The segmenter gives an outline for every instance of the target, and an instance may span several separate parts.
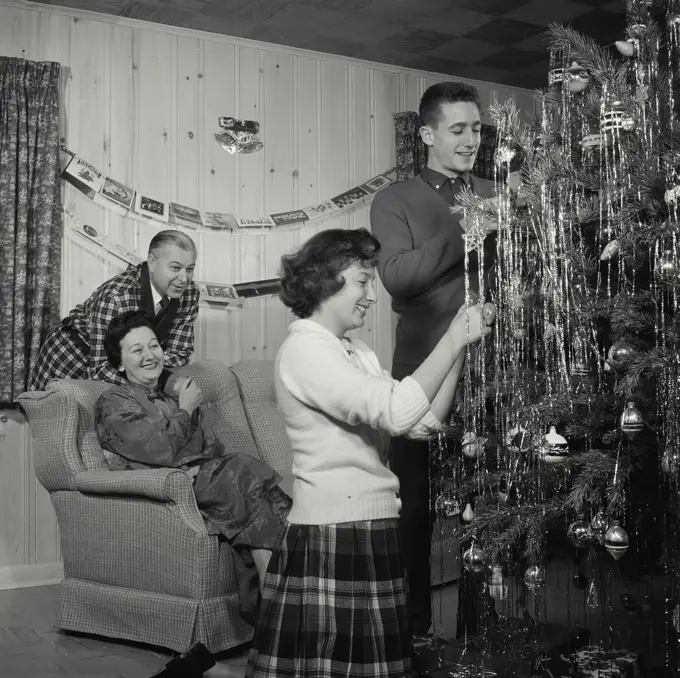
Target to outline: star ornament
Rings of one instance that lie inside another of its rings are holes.
[[[463,239],[465,244],[465,248],[466,252],[475,251],[479,251],[483,249],[484,241],[487,235],[487,228],[484,223],[484,220],[479,218],[473,218],[469,220],[470,226],[463,235]]]

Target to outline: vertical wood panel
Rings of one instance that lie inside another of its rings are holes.
[[[108,163],[108,128],[110,109],[110,25],[103,22],[78,19],[73,19],[70,28],[70,64],[71,80],[69,98],[67,145],[78,155],[103,171]],[[110,276],[111,270],[103,254],[98,255],[70,240],[66,240],[66,248],[69,265],[66,278],[63,282],[65,303],[70,307],[85,300],[93,289]],[[110,212],[92,201],[68,184],[65,188],[65,202],[80,222],[92,225],[96,230],[105,231]],[[66,217],[65,226],[70,226],[70,218]]]
[[[374,148],[373,144],[374,128],[374,114],[371,100],[372,96],[372,80],[370,68],[356,66],[350,66],[352,94],[350,101],[351,109],[351,153],[350,164],[351,168],[349,186],[364,182],[374,174]],[[355,333],[373,349],[374,329],[376,310],[375,304],[366,315],[364,326]],[[370,229],[369,206],[365,205],[355,208],[350,214],[350,222],[353,229],[362,227]]]
[[[331,196],[320,196],[320,164],[318,151],[320,132],[320,102],[319,79],[320,61],[304,57],[297,57],[297,81],[296,102],[298,174],[297,193],[298,205],[302,207],[313,204],[319,200],[326,199]],[[293,242],[295,246],[304,242],[321,228],[317,222],[298,229]]]
[[[265,56],[261,50],[247,47],[238,47],[238,117],[261,121],[264,80]],[[237,213],[248,215],[257,215],[265,213],[264,167],[265,153],[256,153],[237,156],[240,180]],[[264,330],[263,305],[261,301],[255,299],[247,302],[240,313],[241,359],[259,359],[263,357]],[[263,253],[266,235],[240,235],[235,237],[238,256],[235,269],[236,281],[256,280],[263,278]]]
[[[25,529],[26,507],[24,501],[25,479],[23,428],[22,416],[17,411],[7,410],[0,410],[0,416],[5,422],[0,424],[0,430],[4,430],[4,438],[0,436],[0,443],[4,453],[1,460],[2,468],[0,475],[0,544],[0,567],[16,565],[24,562],[27,535]]]
[[[321,198],[327,199],[343,192],[351,186],[348,182],[350,171],[350,151],[347,141],[351,122],[347,103],[349,81],[347,64],[323,60],[321,64],[321,134],[318,147],[320,155],[321,171]],[[350,224],[350,217],[346,213],[323,221],[323,228],[348,228]]]
[[[39,58],[35,51],[39,43],[37,38],[38,34],[39,13],[35,11],[20,10],[10,7],[0,7],[0,51],[3,56],[18,58],[24,58],[33,60]]]
[[[139,31],[128,27],[113,25],[111,29],[110,72],[110,122],[107,141],[109,150],[108,165],[101,170],[116,180],[133,189],[137,186],[137,127],[136,123],[139,89],[137,60],[138,55]],[[131,251],[137,251],[137,222],[109,209],[108,222],[108,237],[114,242]]]
[[[373,139],[374,143],[374,156],[376,166],[382,169],[389,169],[395,163],[395,139],[393,117],[399,96],[399,88],[397,76],[392,73],[381,71],[373,71],[373,94],[372,99],[374,127]],[[386,368],[391,365],[393,346],[393,317],[390,298],[380,281],[377,282],[378,302],[376,306],[375,313],[373,346],[382,365]]]

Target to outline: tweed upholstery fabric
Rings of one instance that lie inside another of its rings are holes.
[[[277,406],[274,381],[274,361],[241,361],[230,368],[237,380],[249,426],[255,439],[260,457],[263,461],[282,474],[288,473],[292,465],[292,452],[285,428],[283,418]]]
[[[209,533],[197,507],[190,477],[176,469],[164,469],[112,472],[107,469],[94,429],[94,405],[98,396],[110,386],[103,382],[76,380],[53,381],[46,392],[27,392],[18,399],[28,415],[32,435],[36,476],[50,493],[60,527],[65,574],[56,625],[64,629],[144,642],[184,651],[194,642],[203,641],[212,652],[222,651],[250,640],[253,629],[239,617],[238,587],[231,546],[224,540]],[[205,361],[178,368],[174,372],[194,378],[204,392],[204,411],[215,432],[229,450],[258,457],[258,447],[249,427],[236,377],[227,366],[215,361]],[[243,377],[249,385],[257,381],[257,368],[254,364],[255,378]]]

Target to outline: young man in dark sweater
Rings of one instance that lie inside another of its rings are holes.
[[[481,127],[481,105],[476,88],[460,82],[443,82],[427,88],[420,102],[420,136],[428,148],[428,165],[419,176],[391,186],[376,195],[371,208],[371,229],[382,245],[378,266],[379,275],[393,302],[393,309],[398,315],[392,376],[400,380],[413,373],[441,338],[465,299],[465,251],[463,235],[469,226],[462,214],[451,214],[450,210],[463,186],[468,186],[478,195],[491,198],[495,192],[493,182],[470,175],[479,148]],[[433,521],[430,502],[428,444],[395,437],[390,447],[390,467],[399,478],[402,509],[400,524],[403,557],[409,580],[409,617],[413,636],[425,636],[432,623],[430,588],[430,552]],[[483,260],[486,279],[495,259],[496,224],[489,222]],[[478,293],[478,258],[476,252],[470,252],[468,266],[471,289]],[[454,367],[460,373],[464,365],[462,359]]]

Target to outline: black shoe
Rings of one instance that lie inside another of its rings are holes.
[[[212,655],[207,649],[204,644],[199,642],[194,645],[186,652],[167,663],[165,667],[160,673],[154,674],[152,678],[200,678],[208,670],[213,667],[216,663]]]

